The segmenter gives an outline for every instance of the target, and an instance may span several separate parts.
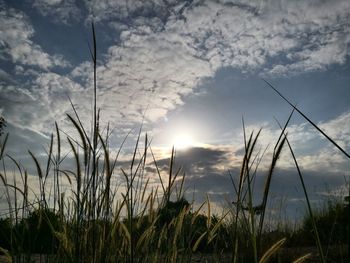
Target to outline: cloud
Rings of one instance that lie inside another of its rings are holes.
[[[291,2],[271,1],[267,2],[255,1],[238,2],[234,1],[205,1],[184,11],[185,20],[175,20],[172,26],[177,31],[190,36],[191,44],[202,53],[202,57],[209,60],[213,70],[220,67],[231,66],[237,68],[250,70],[258,68],[270,73],[281,74],[287,72],[277,72],[277,68],[286,67],[291,71],[302,72],[323,69],[329,65],[344,63],[349,51],[349,23],[347,19],[349,12],[349,3],[345,1],[339,1],[330,5],[324,2],[316,1],[295,1]],[[278,63],[279,59],[285,62],[283,66]]]
[[[147,1],[137,0],[129,1],[125,0],[117,1],[101,0],[93,1],[85,0],[86,7],[89,11],[90,16],[96,21],[106,21],[113,20],[134,25],[148,24],[150,20],[154,22],[164,24],[170,15],[178,13],[185,7],[189,5],[192,1],[180,1],[182,0],[166,1],[153,0]],[[148,17],[147,21],[143,20]]]
[[[193,57],[193,50],[184,43],[182,38],[175,34],[165,32],[161,33],[153,33],[148,26],[142,26],[125,31],[121,35],[122,45],[115,45],[110,47],[106,56],[106,62],[97,69],[99,92],[99,98],[102,109],[108,108],[107,117],[114,119],[124,115],[129,122],[140,123],[145,112],[146,120],[153,122],[165,116],[171,110],[182,104],[184,97],[193,94],[194,90],[204,78],[211,76],[212,72],[208,67],[208,63],[199,58]],[[84,79],[84,83],[92,83],[92,75],[85,72],[92,72],[85,70],[88,64],[84,63],[73,71],[71,76]]]
[[[180,151],[176,153],[174,169],[174,172],[181,168],[180,175],[185,174],[185,186],[187,198],[191,199],[193,194],[195,194],[196,204],[203,202],[208,194],[212,202],[217,206],[227,206],[226,200],[234,201],[235,195],[234,187],[230,178],[230,173],[236,184],[239,177],[243,158],[234,147],[222,146],[211,146],[209,147],[198,147],[190,148],[185,151]],[[267,170],[263,167],[259,167],[258,182],[256,186],[256,196],[260,197],[263,188],[265,175],[267,174]],[[169,170],[170,158],[166,158],[157,160],[157,165],[161,170],[164,177],[166,179]]]
[[[54,73],[43,73],[36,76],[33,81],[26,85],[16,83],[12,84],[8,82],[0,81],[0,100],[3,107],[3,114],[7,121],[19,127],[29,129],[35,132],[48,135],[53,131],[55,120],[65,128],[70,127],[67,123],[65,114],[73,112],[68,97],[74,101],[77,97],[86,102],[90,100],[87,91],[78,84],[67,78]],[[85,123],[90,123],[86,119],[89,115],[90,109],[88,103],[76,105],[77,110],[87,113],[81,116]],[[18,106],[23,105],[25,110]]]
[[[62,23],[67,24],[78,21],[82,18],[81,10],[77,7],[77,1],[73,0],[34,0],[33,6],[39,11],[41,15],[46,16],[50,16],[53,21],[57,23]]]
[[[112,41],[106,53],[99,55],[98,76],[98,90],[99,102],[104,118],[124,128],[139,124],[145,117],[146,123],[154,123],[166,117],[169,112],[181,106],[186,98],[197,93],[204,80],[215,76],[216,71],[223,67],[232,67],[244,71],[253,71],[257,74],[280,75],[313,70],[321,70],[331,65],[344,63],[347,57],[349,44],[349,23],[346,19],[348,11],[348,1],[339,1],[333,5],[316,1],[307,2],[299,1],[294,3],[275,1],[267,4],[260,1],[172,1],[168,3],[161,1],[133,1],[132,5],[127,1],[85,1],[85,6],[98,24],[103,23],[110,25],[108,36]],[[6,9],[1,12],[3,24],[1,43],[4,48],[0,55],[4,58],[20,64],[15,68],[18,75],[38,74],[30,71],[25,65],[36,65],[46,70],[56,66],[64,66],[68,64],[63,57],[49,55],[31,40],[35,32],[26,15],[13,9]],[[83,62],[72,70],[71,75],[58,77],[56,81],[61,81],[63,86],[68,78],[72,86],[92,87],[92,68],[90,62]],[[76,4],[71,1],[50,1],[38,0],[33,5],[47,16],[54,17],[53,12],[60,12],[67,7],[67,16],[71,16]],[[90,100],[85,96],[75,98],[74,103],[89,109]],[[38,85],[38,76],[36,75],[32,84]],[[57,118],[58,111],[53,115]]]
[[[198,147],[200,146],[182,150],[176,151],[175,159],[177,166],[177,168],[182,167],[183,170],[191,176],[194,172],[194,174],[199,174],[210,171],[214,172],[223,170],[225,166],[227,170],[234,165],[236,166],[238,162],[230,163],[230,162],[234,156],[231,152],[231,147],[218,146],[206,147]],[[157,160],[158,166],[162,167],[166,170],[170,162],[170,158],[171,157]]]
[[[228,174],[228,170],[236,176],[239,172],[240,161],[234,154],[232,147],[222,146],[209,146],[203,147],[197,146],[186,150],[176,151],[174,167],[173,168],[173,175],[179,171],[177,182],[179,183],[183,174],[185,174],[185,183],[184,188],[186,197],[190,202],[195,194],[195,207],[205,201],[207,193],[209,195],[214,209],[217,209],[222,206],[225,201],[226,196],[232,196],[233,187],[230,178]],[[167,185],[167,182],[169,173],[170,157],[160,158],[163,154],[155,149],[156,162],[161,174],[163,182]],[[153,178],[154,185],[159,186],[160,182],[156,173],[153,163],[149,163],[146,176]]]
[[[291,2],[272,1],[267,4],[260,1],[219,1],[183,2],[175,1],[167,5],[162,2],[152,1],[145,3],[134,1],[134,5],[129,5],[127,1],[98,1],[87,3],[99,23],[110,22],[111,28],[116,31],[108,36],[114,38],[114,43],[103,56],[103,61],[98,68],[99,95],[101,99],[101,106],[106,108],[105,114],[112,119],[124,117],[131,122],[140,122],[145,112],[147,120],[154,122],[163,118],[172,110],[183,104],[184,98],[195,93],[203,80],[215,76],[216,71],[224,67],[232,67],[244,71],[250,71],[267,76],[278,76],[325,69],[331,65],[344,63],[349,53],[349,31],[350,25],[347,19],[349,10],[347,1],[339,1],[335,4],[330,5],[324,2],[315,1],[307,2],[303,1]],[[86,70],[86,63],[83,63],[73,71],[73,76],[85,80],[85,83],[91,83],[91,79]]]
[[[333,119],[329,120],[330,121],[321,122],[319,126],[323,130],[341,146],[348,150],[350,150],[349,140],[348,139],[350,135],[350,128],[348,124],[350,123],[350,112],[346,112]]]
[[[293,118],[286,130],[286,134],[288,135],[288,139],[297,158],[298,163],[303,168],[315,172],[320,170],[325,171],[336,172],[345,174],[350,169],[349,165],[348,158],[342,153],[309,123],[305,122],[293,124]],[[350,128],[348,124],[350,121],[350,112],[344,112],[344,113],[331,119],[317,123],[315,124],[343,148],[346,152],[350,152],[350,147],[348,139],[350,134]],[[256,152],[260,151],[262,153],[266,147],[268,147],[265,153],[265,160],[270,160],[272,155],[273,150],[281,131],[277,125],[271,125],[271,123],[265,122],[260,124],[248,125],[246,128],[246,136],[249,136],[254,130],[254,137],[261,127],[262,130],[260,134],[256,148]],[[286,169],[290,169],[296,167],[286,144],[285,145],[278,163],[279,167]],[[238,140],[243,137],[243,133],[240,133],[235,142],[235,147],[239,149],[235,154],[241,156],[245,153],[242,145]],[[260,166],[264,169],[268,169],[270,162],[263,161]]]
[[[14,63],[19,63],[23,65],[37,66],[42,69],[46,70],[55,66],[65,67],[69,65],[69,63],[59,55],[50,55],[42,50],[42,48],[31,40],[35,32],[28,17],[23,13],[17,10],[11,8],[7,8],[0,11],[0,44],[1,48],[0,55],[0,59],[5,60],[9,60]]]
[[[236,198],[235,191],[230,178],[229,173],[237,184],[243,157],[235,152],[233,147],[218,147],[212,146],[209,148],[201,147],[191,148],[186,151],[181,151],[176,154],[174,172],[180,167],[182,167],[180,175],[186,174],[185,180],[186,198],[191,201],[194,195],[196,201],[195,205],[198,205],[205,201],[207,194],[215,208],[226,207]],[[277,166],[274,171],[272,178],[268,204],[270,212],[275,209],[280,214],[282,208],[287,217],[295,218],[303,213],[302,207],[305,203],[305,198],[297,171],[294,166],[286,166],[283,161],[278,161]],[[344,179],[348,174],[347,170],[334,170],[332,166],[324,165],[315,170],[314,167],[302,166],[301,170],[306,187],[313,206],[321,205],[320,200],[332,195],[337,196],[346,194],[346,191],[340,192],[336,189],[344,188],[346,184]],[[266,177],[268,173],[268,168],[262,165],[258,168],[254,185],[253,196],[254,194],[254,203],[258,205],[261,201]],[[158,159],[157,164],[160,169],[165,181],[169,170],[170,158]],[[324,159],[323,156],[315,156],[315,160],[320,157],[322,161],[329,163],[329,158]],[[148,169],[148,174],[156,173],[155,169]],[[266,156],[263,158],[271,161],[270,157]],[[280,200],[284,200],[283,207],[281,205]],[[320,160],[316,164],[321,165]],[[305,164],[305,160],[300,162]],[[154,181],[159,183],[156,178]],[[279,207],[276,206],[279,201]]]

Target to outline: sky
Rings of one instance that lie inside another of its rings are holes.
[[[91,124],[93,89],[93,70],[89,48],[92,44],[91,21],[95,24],[97,40],[97,84],[98,106],[101,110],[101,127],[106,127],[108,122],[114,131],[110,139],[111,150],[117,151],[123,139],[131,132],[123,148],[123,164],[132,150],[140,127],[151,139],[160,167],[166,171],[169,161],[169,154],[173,145],[177,148],[176,162],[186,174],[187,197],[195,196],[197,204],[205,199],[207,194],[217,207],[227,206],[234,198],[229,173],[237,178],[243,156],[244,142],[242,123],[243,117],[247,135],[262,128],[257,149],[259,155],[268,146],[257,176],[257,194],[261,191],[271,157],[271,153],[281,131],[276,120],[283,124],[293,109],[266,85],[265,80],[269,81],[345,150],[350,153],[350,60],[350,2],[346,0],[323,1],[319,0],[302,1],[266,0],[253,1],[207,0],[180,1],[174,0],[97,0],[0,0],[0,113],[7,121],[6,131],[10,134],[6,153],[20,161],[34,179],[35,167],[28,153],[28,149],[43,158],[56,120],[61,130],[70,134],[74,129],[65,114],[73,112],[69,99],[73,102],[83,123],[89,128]],[[350,161],[295,112],[287,129],[289,139],[299,162],[314,204],[331,196],[342,196],[348,188]],[[284,215],[291,216],[302,213],[305,208],[305,201],[288,148],[284,148],[272,181],[270,204]],[[0,203],[5,199],[2,193]]]

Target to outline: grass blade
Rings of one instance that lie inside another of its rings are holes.
[[[3,142],[1,146],[0,153],[0,161],[2,159],[5,148],[9,135],[7,132],[4,142]]]
[[[259,263],[263,263],[268,262],[271,257],[274,254],[280,249],[285,242],[286,240],[286,238],[284,238],[278,241],[269,248],[264,254],[259,261]]]
[[[293,263],[302,263],[309,259],[312,255],[313,254],[309,253],[305,255],[301,257],[300,257],[292,262]]]
[[[285,97],[275,88],[267,81],[263,79],[267,85],[271,88],[294,109],[304,118],[315,128],[330,142],[336,147],[346,156],[350,159],[350,155],[342,148],[332,139],[324,132],[313,122],[304,114],[295,106]]]
[[[289,141],[286,134],[285,134],[285,138],[289,149],[291,154],[298,173],[299,178],[302,185],[303,190],[306,200],[308,209],[312,223],[312,227],[316,237],[316,241],[318,250],[321,258],[321,262],[326,262],[326,260],[324,256],[323,250],[316,225],[312,210],[311,205],[306,188],[302,174],[300,168],[293,150]],[[282,128],[279,122],[277,120],[277,122],[283,133],[285,129],[282,129]],[[294,110],[293,110],[291,114],[292,114]]]

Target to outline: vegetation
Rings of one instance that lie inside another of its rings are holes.
[[[319,233],[319,237],[322,244],[329,249],[332,246],[337,246],[341,247],[345,244],[349,244],[349,235],[350,219],[349,202],[342,202],[338,200],[329,200],[325,206],[314,211],[314,220]],[[313,233],[312,220],[309,216],[305,216],[301,226],[298,230],[294,232],[290,239],[290,243],[294,245],[311,246],[314,244],[314,237]]]
[[[0,138],[2,134],[3,136],[3,132],[5,131],[3,131],[6,126],[6,124],[5,120],[1,115],[0,118]]]
[[[39,189],[39,194],[32,198],[31,187],[28,182],[28,171],[5,151],[8,135],[1,141],[0,160],[8,159],[16,166],[15,177],[20,178],[20,183],[10,180],[3,161],[0,177],[10,212],[7,218],[0,219],[0,249],[11,262],[30,262],[36,257],[47,262],[189,262],[198,260],[216,262],[284,262],[288,261],[303,262],[313,257],[322,262],[332,259],[342,262],[347,262],[349,255],[343,247],[349,243],[349,204],[332,203],[320,211],[314,211],[311,207],[302,173],[285,131],[295,108],[286,122],[281,128],[280,136],[276,141],[268,172],[266,176],[262,199],[256,205],[256,190],[254,184],[262,158],[256,149],[260,131],[246,135],[244,121],[243,126],[245,151],[239,176],[230,174],[235,199],[221,215],[213,215],[209,197],[197,210],[184,198],[185,175],[178,170],[174,170],[175,148],[171,154],[169,168],[166,178],[160,173],[147,134],[142,138],[140,129],[128,167],[117,167],[119,152],[113,157],[109,147],[110,132],[108,125],[104,133],[99,125],[100,115],[96,105],[97,95],[96,73],[97,57],[95,31],[92,25],[93,41],[91,53],[94,70],[94,97],[93,127],[90,134],[85,128],[73,104],[74,115],[66,115],[76,131],[76,137],[67,135],[66,140],[62,139],[63,133],[56,124],[55,133],[51,135],[45,166],[41,165],[35,153],[29,152],[35,166]],[[272,231],[265,229],[265,217],[272,178],[282,150],[288,147],[296,167],[308,207],[307,214],[301,228],[288,230],[277,229]],[[301,246],[317,246],[317,251],[312,250],[289,254],[282,247]],[[145,169],[152,165],[159,180],[159,187],[152,187]],[[62,164],[68,156],[72,157],[75,162],[73,170],[64,169]],[[339,248],[336,254],[329,254],[327,249],[335,245]],[[124,180],[120,186],[114,182],[117,177]],[[64,147],[69,147],[69,153],[63,153]],[[48,184],[49,180],[54,183],[51,188]]]

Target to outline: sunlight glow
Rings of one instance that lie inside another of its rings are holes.
[[[173,146],[174,144],[175,149],[182,150],[187,149],[194,145],[195,144],[192,138],[187,134],[180,134],[176,136],[175,136],[172,142]]]

